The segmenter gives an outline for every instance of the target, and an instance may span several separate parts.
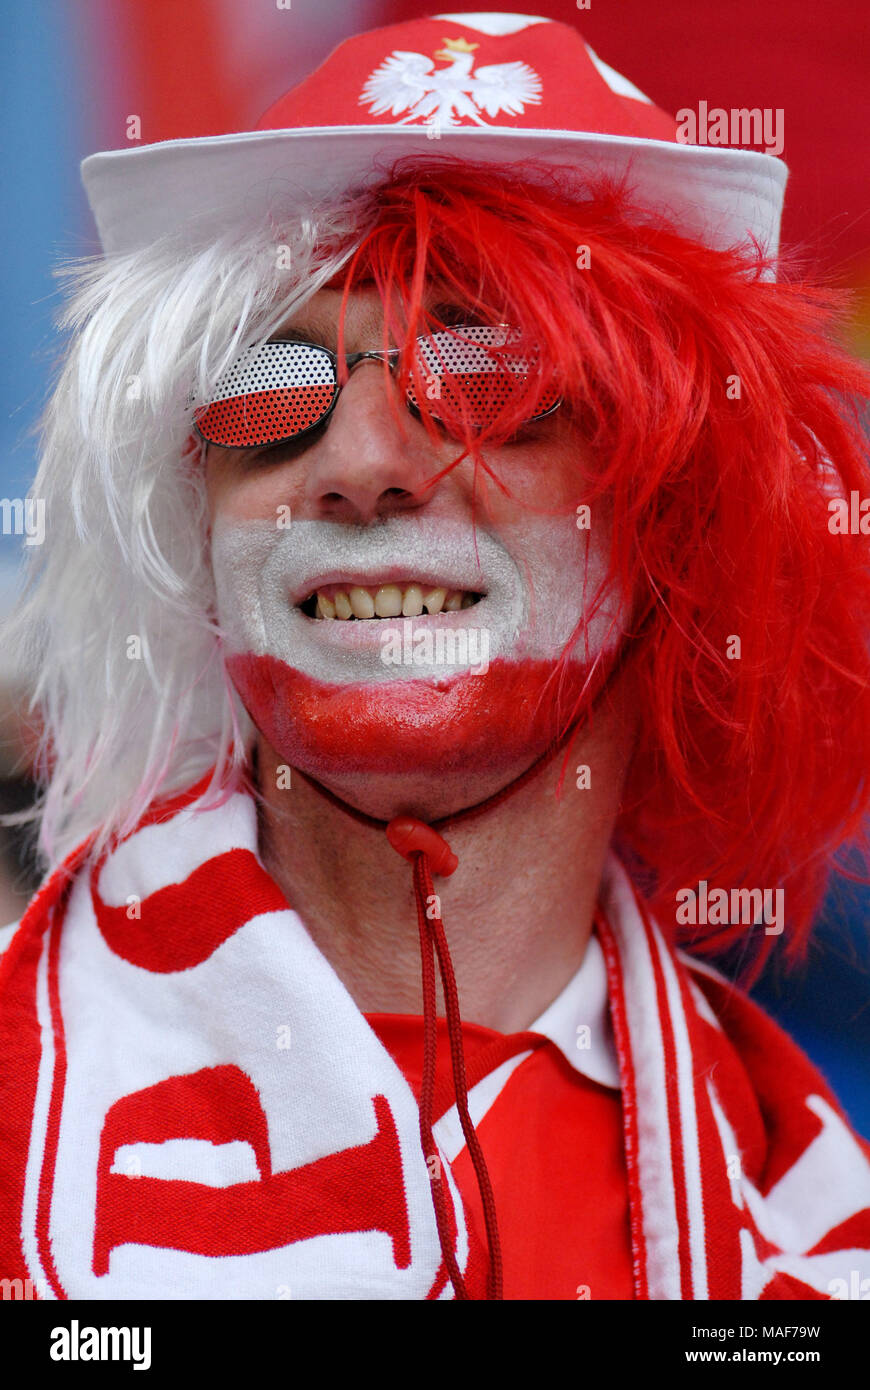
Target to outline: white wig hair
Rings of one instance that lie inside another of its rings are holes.
[[[215,800],[241,777],[251,725],[225,673],[210,562],[205,487],[200,452],[190,446],[193,413],[242,349],[267,338],[336,274],[362,239],[377,211],[371,192],[340,198],[192,245],[168,236],[145,250],[78,261],[56,272],[71,290],[59,326],[71,333],[71,344],[41,425],[40,463],[31,496],[45,501],[45,544],[28,547],[24,600],[5,634],[30,684],[43,730],[38,766],[45,790],[33,815],[41,816],[39,848],[50,866],[89,839],[96,854],[112,839],[130,833],[152,801],[187,787],[214,768],[208,795]]]

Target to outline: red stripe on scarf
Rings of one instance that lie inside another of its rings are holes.
[[[644,1233],[643,1202],[638,1163],[639,1141],[638,1135],[637,1090],[627,1015],[621,959],[615,938],[600,908],[595,917],[595,928],[601,945],[607,971],[610,1008],[621,1078],[626,1164],[629,1190],[630,1226],[635,1284],[635,1297],[640,1300],[649,1300],[646,1245]]]
[[[66,1069],[66,1051],[63,1024],[60,1008],[58,977],[61,919],[59,914],[55,914],[51,924],[49,942],[48,981],[52,1031],[55,1050],[51,1097],[39,1189],[36,1222],[37,1246],[42,1266],[57,1297],[64,1300],[67,1296],[61,1285],[52,1254],[49,1226],[52,1193]]]

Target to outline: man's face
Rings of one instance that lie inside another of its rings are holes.
[[[404,810],[435,817],[477,802],[518,777],[561,731],[583,693],[594,662],[617,647],[620,633],[613,599],[602,604],[599,585],[605,569],[609,526],[599,503],[588,528],[577,524],[588,455],[562,410],[527,425],[515,440],[483,453],[504,492],[467,458],[432,483],[463,449],[442,431],[435,439],[408,410],[396,384],[375,360],[354,367],[326,424],[298,440],[257,452],[208,447],[206,469],[215,583],[231,676],[267,748],[372,814],[385,818]],[[382,305],[373,290],[351,295],[345,320],[346,353],[382,348]],[[341,294],[324,289],[284,329],[336,350]],[[557,672],[556,663],[575,633],[571,659]]]

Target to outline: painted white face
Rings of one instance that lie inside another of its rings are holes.
[[[500,537],[458,519],[432,518],[424,511],[363,526],[320,520],[297,520],[285,526],[267,520],[238,522],[219,518],[213,528],[212,553],[220,619],[229,653],[270,656],[313,679],[330,685],[384,683],[410,679],[437,680],[472,672],[492,662],[557,661],[575,633],[580,613],[589,611],[603,580],[603,564],[590,545],[590,532],[578,530],[574,518],[531,518],[513,524],[510,535]],[[571,656],[585,664],[614,646],[620,632],[613,598],[597,606]],[[409,650],[411,661],[395,659]]]

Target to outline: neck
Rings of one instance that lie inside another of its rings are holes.
[[[435,880],[458,985],[463,1018],[505,1033],[527,1028],[558,995],[582,963],[591,930],[602,869],[617,813],[627,758],[626,718],[622,699],[613,699],[597,711],[593,726],[575,735],[561,752],[509,795],[477,814],[451,822],[442,832],[460,861],[454,876]],[[257,746],[259,791],[261,795],[260,850],[265,865],[362,1011],[418,1014],[422,1011],[419,948],[410,866],[391,849],[383,828],[364,824],[297,774],[287,789],[277,771],[283,760],[261,736]],[[574,769],[583,762],[593,769],[589,788],[577,789]],[[560,795],[557,786],[567,757],[567,770]]]

